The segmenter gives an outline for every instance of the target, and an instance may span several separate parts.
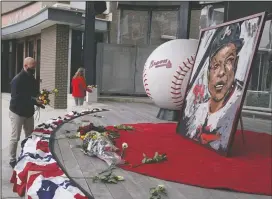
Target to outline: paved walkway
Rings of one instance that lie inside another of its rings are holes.
[[[129,104],[127,103],[112,103],[106,102],[102,104],[98,103],[94,104],[90,107],[102,107],[114,109],[114,110],[107,113],[99,114],[100,115],[105,114],[106,117],[100,121],[106,122],[105,125],[122,123],[143,122],[151,122],[155,120],[158,121],[155,117],[157,113],[158,109],[152,105],[144,105],[140,106],[134,103]],[[8,164],[8,145],[11,129],[10,121],[8,116],[9,110],[9,94],[2,94],[2,143],[1,152],[2,158],[2,180],[0,181],[0,185],[2,188],[1,198],[6,199],[19,198],[18,195],[12,192],[12,187],[9,181],[12,171]],[[262,198],[266,199],[271,198],[266,196],[258,196],[254,195],[223,192],[215,190],[209,191],[205,191],[205,189],[197,188],[190,186],[183,185],[183,189],[178,189],[178,192],[182,192],[182,195],[189,199],[195,198],[220,199],[226,198],[231,199],[262,199]],[[65,110],[55,110],[51,108],[47,108],[46,110],[41,110],[40,119],[39,121],[35,121],[36,124],[57,116],[61,116],[72,110],[77,110],[77,108],[73,106],[73,100],[70,95],[68,102],[68,108]],[[248,119],[244,118],[244,123],[245,129],[256,131],[266,132],[271,134],[271,122],[263,120],[254,119]],[[105,185],[101,185],[102,187],[91,188],[93,196],[94,195],[103,193],[107,195],[95,197],[96,198],[108,198],[114,193],[116,197],[112,198],[118,198],[117,195],[123,193],[115,189],[109,190],[105,189]],[[139,199],[144,199],[140,193],[140,189],[138,186],[136,195],[124,199],[135,198],[139,193]],[[75,144],[70,145],[67,139],[66,141],[68,143],[63,145],[69,146],[69,150],[78,150],[70,147]],[[158,183],[158,180],[149,178],[148,182],[151,181]],[[85,162],[78,163],[83,164],[87,163],[86,161],[90,161],[88,157]],[[95,120],[99,123],[99,118],[92,118]],[[124,185],[125,189],[131,189],[126,185]],[[169,189],[176,189],[177,185],[176,185]],[[138,112],[145,112],[143,116]],[[141,176],[140,180],[146,181]],[[82,165],[78,165],[78,169],[82,167]],[[139,174],[131,174],[135,177]],[[63,138],[61,142],[66,142]],[[80,109],[84,109],[88,107],[83,107]],[[22,134],[21,141],[24,137]],[[149,109],[144,107],[149,106]],[[79,170],[79,173],[84,172]],[[99,192],[98,188],[102,189]],[[125,113],[126,117],[123,117]],[[78,153],[79,156],[82,153]]]
[[[116,125],[126,123],[144,123],[149,122],[153,123],[166,122],[155,118],[159,108],[149,104],[131,103],[105,102],[105,106],[102,107],[111,110],[106,112],[96,113],[104,118],[93,117],[91,114],[75,119],[73,123],[64,124],[57,132],[53,146],[57,157],[63,167],[67,171],[68,175],[96,199],[144,199],[149,197],[149,188],[154,187],[159,184],[163,184],[167,188],[168,196],[164,199],[268,199],[272,197],[268,196],[262,196],[258,195],[232,192],[211,189],[207,189],[188,185],[161,180],[120,169],[113,170],[115,174],[123,176],[126,180],[123,182],[116,184],[93,183],[91,177],[107,168],[107,166],[105,162],[97,158],[92,158],[85,155],[81,152],[79,147],[83,142],[79,139],[68,139],[65,137],[67,134],[67,130],[73,133],[82,122],[82,120],[92,121],[96,125],[101,125],[105,126],[112,125]],[[259,130],[265,132],[270,124],[267,120],[262,122],[250,119],[244,119],[244,124],[246,129],[259,128]]]
[[[2,113],[2,139],[1,148],[2,170],[2,175],[0,183],[0,187],[2,187],[2,190],[0,190],[1,199],[14,199],[19,198],[18,195],[12,192],[12,187],[10,183],[9,182],[12,172],[12,170],[9,165],[8,152],[8,145],[10,137],[11,130],[11,126],[9,116],[9,106],[10,94],[6,93],[1,93]],[[40,117],[39,121],[35,119],[35,125],[36,125],[44,121],[46,121],[53,117],[61,116],[72,110],[80,110],[85,109],[88,107],[86,106],[81,107],[83,108],[79,108],[74,106],[74,102],[71,96],[71,94],[68,99],[68,108],[66,109],[56,110],[52,109],[54,108],[48,107],[45,109],[41,109],[40,113]],[[89,107],[98,107],[102,104],[96,103]],[[24,139],[24,134],[22,130],[21,141]],[[18,146],[18,150],[17,154],[19,154],[20,149]]]

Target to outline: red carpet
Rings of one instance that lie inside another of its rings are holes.
[[[233,191],[268,195],[272,195],[271,172],[271,146],[272,136],[264,133],[257,133],[245,131],[245,137],[246,145],[243,144],[241,134],[238,130],[236,134],[232,150],[234,156],[227,158],[221,156],[214,152],[204,148],[184,138],[176,133],[176,124],[132,124],[137,129],[134,131],[120,131],[121,135],[116,144],[119,149],[124,141],[129,145],[125,156],[125,160],[134,165],[141,163],[144,153],[149,157],[153,157],[155,152],[166,153],[168,158],[166,162],[156,164],[144,165],[134,168],[127,166],[122,166],[123,169],[150,176],[165,180],[207,188],[229,189]]]

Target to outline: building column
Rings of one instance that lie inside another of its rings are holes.
[[[95,85],[96,83],[96,64],[95,43],[95,10],[94,6],[95,2],[93,1],[86,1],[85,21],[86,21],[85,25],[84,40],[84,55],[83,53],[84,59],[84,67],[86,71],[85,73],[87,85]]]
[[[191,14],[191,5],[190,7],[191,2],[189,1],[182,1],[181,0],[180,5],[178,16],[179,19],[178,30],[177,38],[180,39],[189,39],[190,26]]]
[[[50,103],[53,108],[58,109],[67,109],[67,99],[68,77],[68,59],[69,53],[68,55],[69,49],[69,25],[62,25],[58,24],[53,26],[52,26],[42,30],[41,33],[41,60],[40,67],[41,65],[40,72],[41,70],[40,76],[42,81],[41,84],[41,89],[46,89],[51,90],[55,88],[59,90],[58,94],[50,97]]]

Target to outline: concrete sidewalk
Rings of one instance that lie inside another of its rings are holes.
[[[1,194],[0,192],[1,198],[2,199],[16,199],[20,198],[17,194],[13,193],[12,189],[12,185],[9,181],[12,173],[12,170],[9,165],[8,148],[9,141],[11,132],[11,125],[9,117],[9,106],[10,94],[8,93],[1,93],[2,113],[2,142],[1,148],[2,170],[2,175],[0,183],[0,187],[2,187]],[[79,108],[74,106],[74,101],[71,95],[69,95],[68,100],[68,107],[67,109],[55,110],[54,109],[50,107],[46,107],[46,109],[41,109],[40,114],[40,118],[35,120],[35,125],[48,120],[51,118],[55,117],[62,116],[68,112],[73,110],[74,111],[78,111],[89,108],[96,107],[103,107],[104,105],[100,103],[95,103],[89,106],[85,105]],[[24,133],[22,129],[21,139],[19,143],[24,139]],[[19,146],[17,154],[21,151]]]
[[[20,198],[17,194],[13,193],[12,189],[12,185],[9,181],[12,173],[12,170],[9,165],[8,152],[8,145],[10,137],[11,130],[11,126],[9,116],[9,106],[10,94],[6,93],[2,93],[2,140],[1,154],[2,158],[2,177],[0,183],[2,189],[0,194],[2,199],[16,199]],[[89,108],[100,107],[107,107],[108,103],[103,104],[101,103],[95,103],[89,106],[84,106],[80,108],[74,106],[74,101],[71,95],[69,95],[68,100],[68,109],[56,110],[48,106],[44,111],[43,108],[40,112],[40,119],[35,121],[36,125],[40,123],[48,120],[53,117],[62,116],[68,112],[73,110],[78,111]],[[265,132],[271,134],[271,121],[267,120],[247,118],[243,118],[244,123],[244,127],[246,130],[250,130],[258,132]],[[24,139],[24,134],[22,130],[21,140]],[[18,147],[18,154],[20,151],[20,147]],[[121,104],[127,102],[120,102]],[[265,198],[267,197],[262,197]]]

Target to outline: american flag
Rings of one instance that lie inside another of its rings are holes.
[[[61,169],[50,151],[49,144],[51,135],[60,125],[73,119],[76,117],[96,112],[107,111],[106,109],[95,108],[91,110],[85,110],[79,113],[74,111],[67,114],[62,118],[60,117],[52,119],[44,123],[38,125],[34,130],[31,136],[22,141],[21,146],[22,149],[13,172],[10,182],[13,183],[13,191],[18,193],[21,197],[25,195],[30,199],[57,199],[61,198],[70,199],[86,199],[88,198],[64,173]],[[29,171],[33,172],[37,171],[36,173],[29,176]]]

